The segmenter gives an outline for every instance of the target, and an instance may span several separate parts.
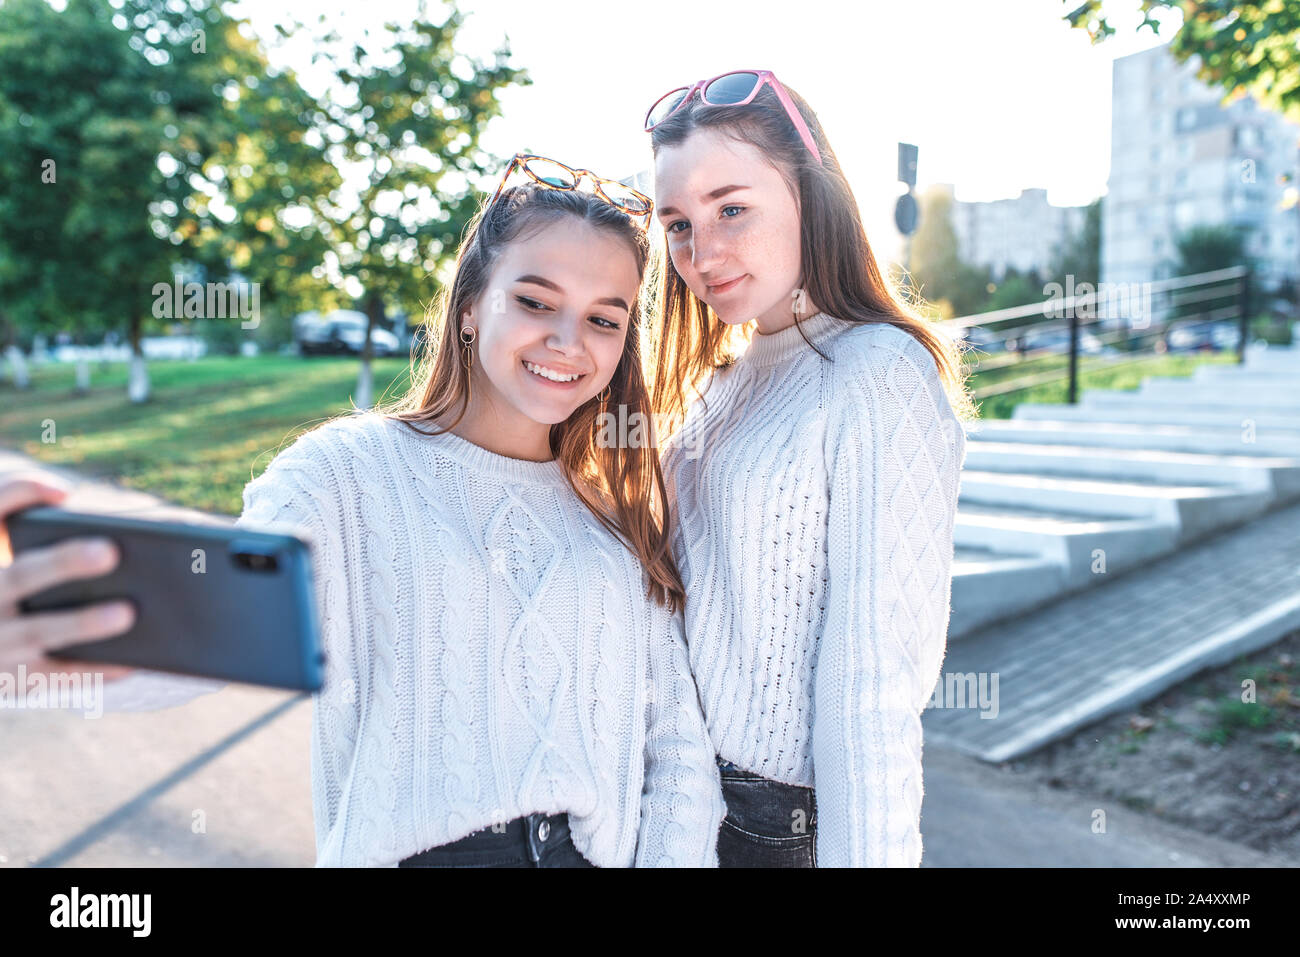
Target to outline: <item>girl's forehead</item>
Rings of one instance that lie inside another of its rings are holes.
[[[681,202],[692,203],[706,203],[712,200],[711,194],[728,186],[741,185],[762,191],[781,185],[781,175],[752,144],[721,137],[713,131],[696,131],[700,136],[712,136],[713,141],[688,139],[680,144],[661,148],[655,159],[654,176],[655,200],[659,213]]]
[[[538,277],[558,287],[566,295],[608,288],[612,290],[627,286],[634,290],[640,283],[636,257],[626,241],[603,230],[596,229],[585,223],[575,222],[570,224],[561,224],[562,228],[542,231],[511,244],[498,261],[495,279],[502,283],[512,283]]]

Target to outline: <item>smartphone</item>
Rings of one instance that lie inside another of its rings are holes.
[[[113,540],[121,554],[116,568],[105,575],[62,583],[19,601],[23,613],[68,609],[107,600],[126,599],[135,605],[136,622],[122,634],[49,651],[49,656],[129,666],[301,691],[318,691],[322,685],[324,658],[321,648],[309,543],[293,535],[214,525],[138,519],[71,511],[55,506],[33,506],[11,514],[6,520],[13,555],[70,538],[101,537]]]

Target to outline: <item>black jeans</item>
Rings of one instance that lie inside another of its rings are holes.
[[[480,830],[448,844],[436,846],[402,860],[397,867],[571,867],[586,868],[595,867],[577,850],[572,841],[567,813],[553,815],[533,814]]]
[[[727,814],[720,827],[717,848],[720,867],[816,868],[816,803],[814,789],[770,780],[718,758],[723,796],[727,806]]]

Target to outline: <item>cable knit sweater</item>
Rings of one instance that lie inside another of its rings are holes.
[[[716,833],[725,811],[716,764],[687,660],[681,617],[647,598],[644,566],[580,503],[556,461],[532,462],[497,455],[453,434],[421,435],[376,413],[353,413],[302,435],[245,488],[239,526],[290,532],[310,540],[326,665],[324,686],[313,698],[311,769],[318,866],[393,866],[410,855],[528,813],[569,813],[575,847],[597,866],[716,866]]]
[[[942,388],[932,355],[913,336],[889,324],[851,325],[821,312],[802,325],[831,363],[817,355],[794,327],[755,337],[738,362],[714,372],[712,384],[691,406],[680,430],[664,446],[663,465],[679,520],[674,546],[687,591],[685,619],[690,658],[710,733],[721,757],[749,771],[786,783],[815,787],[818,815],[816,843],[819,866],[918,866],[921,857],[922,711],[937,681],[946,646],[954,523],[966,435]]]

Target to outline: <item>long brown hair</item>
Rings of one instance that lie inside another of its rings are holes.
[[[627,421],[651,423],[649,394],[644,381],[641,348],[641,296],[632,303],[624,349],[604,399],[592,397],[564,421],[550,426],[549,447],[579,498],[599,521],[637,556],[648,574],[648,597],[674,611],[684,602],[684,586],[670,550],[671,518],[653,432],[640,448],[599,442],[601,413],[615,414],[621,405],[627,406]],[[507,246],[522,236],[571,217],[624,239],[635,255],[639,280],[644,279],[649,253],[648,236],[619,210],[590,193],[550,189],[532,183],[505,190],[495,202],[485,202],[470,222],[457,256],[453,281],[443,287],[426,312],[424,352],[407,393],[380,412],[427,436],[417,423],[433,423],[458,406],[458,412],[444,431],[449,431],[465,416],[470,400],[470,372],[462,358],[459,319],[484,292],[493,267]]]
[[[882,275],[866,236],[857,202],[814,112],[797,92],[786,87],[815,140],[825,166],[818,166],[772,89],[766,85],[749,105],[712,107],[695,97],[651,132],[652,151],[681,143],[696,129],[713,129],[760,149],[799,199],[803,287],[817,309],[848,323],[893,323],[918,339],[931,352],[947,395],[959,417],[972,419],[976,414],[964,380],[960,341],[933,328],[934,322],[922,316],[923,300],[896,287]],[[745,326],[729,326],[714,316],[709,306],[691,291],[672,264],[666,237],[655,248],[651,264],[652,279],[645,290],[647,312],[660,322],[650,335],[654,366],[650,374],[653,405],[664,436],[674,433],[701,383],[713,369],[730,364],[747,338]],[[810,341],[798,319],[799,333],[822,358],[830,359]]]

